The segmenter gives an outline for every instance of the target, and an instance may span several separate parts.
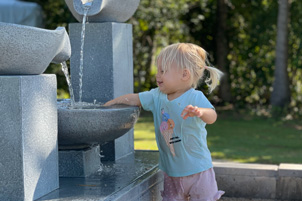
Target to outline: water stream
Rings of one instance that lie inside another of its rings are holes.
[[[85,28],[87,16],[89,10],[91,6],[90,2],[89,2],[83,6],[84,10],[82,25],[81,38],[80,56],[80,60],[79,83],[79,102],[77,103],[75,102],[73,90],[71,80],[68,72],[68,68],[66,62],[61,63],[62,69],[66,78],[67,83],[68,85],[71,102],[71,108],[73,108],[87,106],[87,104],[86,103],[82,103],[82,91],[83,81],[82,83],[83,77],[84,61],[83,56],[84,58],[84,51],[83,53],[84,48],[85,32]],[[93,105],[96,105],[96,100],[95,100]]]
[[[70,77],[68,72],[68,68],[66,62],[63,62],[62,64],[61,62],[62,70],[63,71],[66,78],[66,79],[68,86],[70,97],[71,103],[71,107],[74,107],[75,103],[73,90]]]
[[[84,13],[82,23],[81,40],[80,58],[80,63],[79,80],[79,102],[82,102],[82,81],[83,77],[84,59],[83,60],[84,54],[83,52],[84,48],[85,32],[85,27],[87,15],[90,8],[90,6],[84,6]]]

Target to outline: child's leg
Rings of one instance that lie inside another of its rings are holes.
[[[189,191],[190,199],[190,201],[215,201],[219,199],[224,193],[224,191],[219,191],[217,185],[213,168],[210,168],[210,169],[200,173],[194,175],[195,179],[193,180],[195,180],[192,186]]]
[[[165,172],[164,174],[164,189],[161,193],[162,197],[163,197],[163,201],[188,201],[189,196],[187,195],[189,194],[185,194],[184,189],[182,183],[182,177],[169,177]]]

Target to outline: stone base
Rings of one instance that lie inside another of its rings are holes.
[[[277,165],[248,164],[230,163],[214,163],[215,170],[217,182],[220,190],[222,190],[226,192],[225,196],[232,197],[257,198],[274,199],[276,191],[276,184],[277,180],[276,177],[278,169]]]
[[[127,186],[120,191],[116,192],[117,193],[112,194],[108,200],[117,201],[126,201],[124,200],[131,201],[155,201],[162,200],[161,193],[163,189],[163,184],[164,176],[162,171],[158,170],[158,168],[155,168],[139,178],[139,182],[134,182],[130,185]]]
[[[101,166],[99,153],[100,153],[99,145],[96,145],[86,149],[76,150],[60,150],[59,153],[59,173],[60,177],[87,177],[98,171]]]
[[[225,197],[245,198],[252,199],[256,198],[260,199],[283,200],[302,200],[302,165],[298,164],[283,164],[277,165],[255,164],[250,164],[226,162],[214,162],[214,168],[219,189],[225,191]]]
[[[35,200],[56,189],[59,187],[58,155],[57,136],[57,120],[56,75],[34,75],[32,76],[0,76],[0,153],[0,200]]]
[[[155,201],[161,200],[160,190],[162,190],[163,178],[163,174],[157,169],[158,157],[158,152],[148,151],[136,151],[135,154],[129,155],[115,161],[109,161],[102,163],[101,170],[86,178],[72,178],[60,177],[60,188],[53,192],[39,199],[39,201],[69,201],[73,200],[84,201],[148,201],[154,200]]]
[[[280,164],[279,168],[279,172],[277,186],[277,198],[283,200],[302,200],[302,165],[300,164]]]
[[[113,141],[108,142],[105,144],[100,146],[102,158],[101,157],[101,161],[113,161],[117,160],[126,156],[134,153],[134,132],[132,128],[131,130],[127,132],[127,133]]]
[[[102,170],[88,178],[60,178],[60,189],[53,192],[40,199],[42,201],[51,201],[55,200],[66,201],[74,200],[97,201],[153,201],[162,200],[160,193],[163,189],[163,173],[157,168],[158,158],[158,152],[150,151],[135,151],[134,159],[132,154],[116,161],[103,162]],[[301,181],[302,165],[289,164],[273,165],[232,163],[228,162],[214,162],[214,168],[216,175],[216,179],[220,190],[227,192],[222,196],[221,200],[230,201],[257,201],[297,200],[302,200],[301,194]],[[286,183],[280,185],[278,178],[286,177]],[[289,190],[296,189],[293,191]]]

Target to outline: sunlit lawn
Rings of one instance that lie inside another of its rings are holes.
[[[302,163],[302,122],[297,121],[293,122],[286,122],[286,123],[265,118],[253,117],[246,115],[239,115],[232,112],[218,112],[218,119],[213,125],[207,125],[208,135],[208,145],[214,159],[220,159],[251,163],[268,163],[272,164],[287,163]],[[135,149],[153,150],[157,150],[157,146],[155,140],[153,121],[152,114],[143,112],[139,120],[135,126],[134,136],[135,140]]]
[[[147,113],[142,111],[137,123],[135,124],[134,131],[134,148],[140,150],[158,150],[155,139],[155,135],[154,130],[153,120],[152,113]]]

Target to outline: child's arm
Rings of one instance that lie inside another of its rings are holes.
[[[121,96],[114,99],[105,103],[104,106],[108,106],[116,104],[123,104],[135,106],[141,106],[141,101],[140,103],[139,95],[137,94],[128,94]]]
[[[187,119],[188,117],[192,117],[196,116],[202,119],[205,123],[209,124],[213,124],[216,120],[217,119],[217,115],[215,110],[211,108],[199,108],[196,106],[189,105],[182,111],[181,116],[184,118],[182,119]]]

